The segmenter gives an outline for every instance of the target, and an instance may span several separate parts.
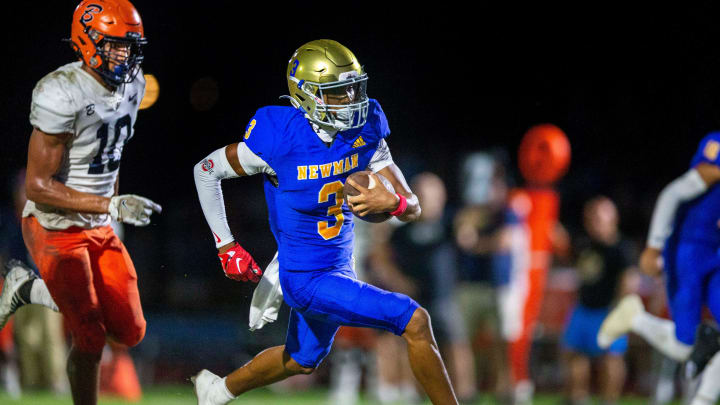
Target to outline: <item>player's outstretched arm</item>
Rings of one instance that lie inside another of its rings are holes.
[[[656,203],[652,216],[647,245],[640,258],[640,268],[648,275],[659,275],[662,270],[661,252],[667,239],[672,232],[675,216],[678,208],[683,202],[691,200],[701,195],[710,187],[720,181],[720,167],[710,163],[703,162],[668,184],[661,192]]]
[[[240,161],[238,155],[238,142],[219,149],[213,152],[204,159],[195,165],[193,170],[196,188],[203,212],[214,238],[223,270],[227,277],[239,281],[249,281],[258,282],[263,273],[250,254],[241,247],[235,240],[228,225],[221,185],[221,180],[248,175]]]
[[[82,192],[73,189],[56,180],[53,176],[59,171],[67,149],[66,145],[72,134],[67,133],[57,134],[49,134],[34,128],[30,137],[26,179],[26,190],[27,198],[37,203],[44,204],[71,211],[93,213],[109,213],[110,198]]]

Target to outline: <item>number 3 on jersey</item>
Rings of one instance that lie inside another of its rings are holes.
[[[340,180],[325,184],[321,189],[318,196],[318,203],[324,203],[328,202],[331,194],[335,194],[335,204],[329,207],[327,211],[327,216],[334,216],[336,222],[334,226],[329,226],[329,221],[321,221],[317,222],[318,233],[326,240],[328,240],[338,236],[343,225],[344,217],[342,210],[342,206],[344,201],[343,184]]]

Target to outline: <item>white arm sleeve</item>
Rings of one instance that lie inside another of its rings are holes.
[[[237,153],[239,161],[245,172],[248,176],[260,173],[265,173],[272,176],[276,175],[275,171],[261,158],[251,151],[244,142],[238,143]]]
[[[394,163],[388,146],[385,140],[383,138],[378,144],[378,146],[368,165],[367,169],[375,173]]]
[[[683,175],[670,183],[663,189],[658,198],[653,212],[647,244],[647,246],[658,249],[663,249],[666,240],[672,232],[673,228],[673,224],[678,206],[682,203],[690,200],[699,196],[707,190],[707,185],[700,175],[695,169],[691,169]]]
[[[194,175],[195,183],[202,209],[209,226],[214,236],[217,248],[235,240],[228,226],[223,196],[221,186],[221,179],[239,177],[229,163],[225,154],[225,148],[223,147],[213,152],[206,158],[194,166]]]

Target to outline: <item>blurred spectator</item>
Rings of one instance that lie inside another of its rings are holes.
[[[444,183],[437,175],[425,172],[415,176],[411,183],[411,188],[418,196],[422,209],[421,219],[395,229],[385,250],[378,253],[376,265],[382,278],[381,283],[390,289],[404,293],[412,297],[422,306],[429,309],[433,322],[432,326],[448,366],[448,370],[458,398],[462,401],[470,400],[476,396],[475,375],[472,352],[464,322],[456,299],[457,255],[451,240],[451,232],[445,209],[446,201],[446,191]],[[379,385],[392,381],[400,392],[414,391],[412,373],[403,350],[396,346],[403,343],[399,338],[385,334],[378,346]],[[389,363],[394,361],[393,373]]]
[[[372,392],[377,390],[374,358],[373,358],[376,341],[377,332],[369,328],[365,328],[341,326],[336,335],[333,348],[330,354],[330,389],[328,397],[328,403],[334,405],[353,405],[358,401],[363,379],[363,371],[365,371],[366,390]],[[355,271],[359,280],[367,281],[367,275],[368,257],[378,244],[387,239],[387,224],[372,224],[354,217],[354,245],[353,254]]]
[[[47,308],[37,305],[27,305],[20,308],[14,316],[14,327],[22,384],[26,387],[36,389],[48,389],[57,394],[64,394],[70,392],[65,370],[65,362],[67,353],[61,315]],[[17,259],[34,266],[24,244],[21,231],[21,214],[26,201],[25,186],[25,174],[23,169],[14,178],[12,190],[13,206],[0,212],[0,265],[11,259]],[[13,330],[6,325],[2,333]]]
[[[467,155],[463,165],[463,201],[465,205],[455,217],[455,240],[463,253],[460,282],[457,295],[472,337],[477,357],[478,372],[503,403],[510,400],[510,386],[506,344],[520,333],[523,325],[522,310],[527,291],[528,245],[528,234],[523,217],[528,211],[528,203],[520,194],[511,208],[508,202],[508,188],[501,154],[479,153]]]
[[[618,228],[619,218],[616,206],[610,199],[600,196],[590,200],[585,204],[583,213],[585,234],[576,245],[576,256],[575,260],[579,282],[578,299],[569,321],[563,340],[567,350],[566,361],[568,369],[567,399],[569,404],[580,405],[589,403],[589,397],[591,377],[591,363],[596,360],[599,364],[599,393],[602,403],[607,405],[617,403],[622,391],[626,375],[626,370],[623,356],[627,348],[628,340],[627,336],[618,339],[606,351],[598,347],[596,337],[600,326],[610,310],[612,304],[619,295],[623,295],[634,289],[633,282],[638,280],[638,274],[632,270],[632,251],[630,245],[621,235]]]

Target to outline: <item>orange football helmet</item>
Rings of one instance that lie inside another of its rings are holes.
[[[550,185],[558,180],[566,173],[570,163],[571,151],[569,140],[563,131],[555,125],[549,124],[535,125],[527,131],[521,142],[519,150],[519,167],[522,175],[530,184],[546,186]]]
[[[74,50],[79,58],[101,76],[106,83],[114,87],[131,82],[139,72],[143,60],[142,47],[148,42],[144,36],[143,25],[139,14],[133,5],[127,0],[84,0],[77,7],[73,15],[70,41]]]

